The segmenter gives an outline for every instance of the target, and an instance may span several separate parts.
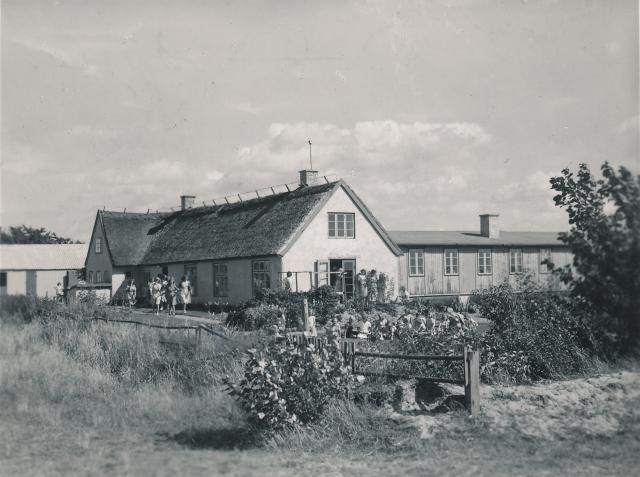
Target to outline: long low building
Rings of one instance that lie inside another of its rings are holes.
[[[265,195],[256,192],[253,199],[196,206],[194,196],[182,196],[180,209],[169,213],[97,211],[85,263],[87,281],[94,284],[111,283],[112,295],[122,291],[127,279],[135,279],[143,295],[147,289],[146,285],[158,274],[167,274],[179,281],[182,276],[188,277],[194,289],[193,300],[198,303],[215,301],[237,303],[251,299],[260,288],[279,288],[286,273],[291,271],[295,289],[301,291],[324,285],[340,284],[348,299],[356,294],[356,275],[360,269],[375,270],[390,277],[390,295],[397,295],[403,286],[413,296],[466,295],[506,280],[513,282],[526,271],[531,271],[551,289],[559,288],[541,262],[548,257],[558,266],[571,262],[570,250],[558,240],[558,232],[499,232],[497,215],[482,214],[479,232],[387,232],[349,185],[342,180],[319,179],[317,171],[302,170],[297,186]]]
[[[480,218],[480,231],[389,231],[390,236],[404,252],[399,264],[399,282],[412,296],[471,295],[474,291],[488,288],[506,281],[517,287],[519,278],[526,272],[530,278],[549,290],[560,290],[563,286],[551,273],[547,262],[560,267],[573,263],[570,248],[560,241],[558,232],[511,232],[499,230],[499,216],[495,214],[482,214]]]
[[[70,274],[73,282],[77,276],[77,272],[83,268],[88,246],[84,244],[1,244],[0,249],[0,295],[28,295],[44,297],[49,296],[54,296],[57,283],[61,283],[66,289],[69,285],[68,281]]]

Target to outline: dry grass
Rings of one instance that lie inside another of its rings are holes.
[[[483,386],[484,415],[471,419],[463,412],[426,416],[399,415],[388,410],[336,402],[320,423],[305,429],[279,434],[259,443],[247,429],[242,411],[220,387],[221,375],[239,373],[238,358],[228,345],[221,354],[220,346],[205,340],[204,359],[195,360],[188,353],[175,355],[158,343],[162,335],[155,331],[124,326],[72,322],[19,324],[3,318],[0,339],[0,475],[353,475],[534,475],[631,475],[639,473],[640,420],[636,405],[640,396],[640,372],[633,370],[594,377],[516,387]]]

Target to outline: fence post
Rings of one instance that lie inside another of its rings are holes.
[[[200,352],[201,338],[201,331],[202,331],[200,327],[198,327],[197,329],[196,327],[195,340],[195,358],[199,357]]]
[[[302,331],[306,333],[308,329],[309,317],[309,311],[308,302],[307,298],[303,298],[303,329]]]
[[[480,352],[472,350],[470,347],[464,347],[464,372],[465,404],[469,412],[473,415],[477,415],[480,407],[480,398],[479,387],[480,375],[479,370]]]

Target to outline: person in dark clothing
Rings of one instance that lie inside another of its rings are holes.
[[[350,317],[349,320],[346,330],[346,338],[356,338],[357,336],[358,331],[355,327],[354,325],[354,321],[353,317]]]

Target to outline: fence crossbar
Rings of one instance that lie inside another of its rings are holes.
[[[356,373],[359,375],[371,376],[384,377],[390,377],[402,379],[416,379],[427,382],[440,383],[452,384],[459,385],[463,385],[466,383],[462,380],[458,380],[446,378],[441,378],[427,377],[414,375],[410,375],[391,373],[364,372],[363,372],[358,370]]]
[[[431,360],[450,361],[464,361],[464,356],[453,356],[431,355],[408,355],[392,354],[376,353],[355,351],[356,356],[377,358],[394,359],[421,360],[427,361]]]
[[[139,325],[146,326],[152,328],[164,329],[171,330],[203,330],[210,334],[217,336],[226,340],[230,339],[222,334],[217,332],[206,326],[200,324],[198,325],[162,325],[143,322],[132,320],[114,320],[105,318],[93,317],[89,320],[100,321],[115,323],[126,323]]]

